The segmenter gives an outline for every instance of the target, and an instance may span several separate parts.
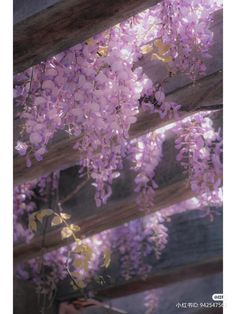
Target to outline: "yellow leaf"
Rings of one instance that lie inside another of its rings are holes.
[[[51,226],[55,226],[61,224],[63,221],[61,217],[57,216],[56,216],[52,219]]]
[[[140,50],[142,54],[146,54],[152,51],[153,49],[153,48],[152,44],[148,44],[143,46],[140,48]]]
[[[74,277],[76,278],[77,277],[79,273],[74,271],[74,272],[69,273]]]
[[[165,63],[172,61],[172,57],[171,56],[163,57],[157,54],[158,53],[153,53],[151,57],[152,62],[154,60],[159,60],[163,62],[167,62]]]
[[[92,38],[88,38],[90,39],[86,40],[86,42],[88,45],[92,45],[96,44],[95,40]]]
[[[76,268],[82,268],[83,267],[83,263],[84,263],[82,259],[77,259],[73,262],[73,266]]]
[[[162,56],[166,53],[167,53],[170,47],[170,46],[167,45],[163,43],[161,39],[158,39],[154,41],[155,48],[156,46],[158,49],[158,53]]]
[[[77,283],[78,287],[84,289],[82,288],[86,287],[86,284],[81,280],[79,280],[75,283]]]
[[[151,57],[151,59],[152,61],[157,60],[161,60],[162,59],[157,53],[153,53]]]
[[[83,248],[83,244],[79,243],[81,244],[77,243],[77,245],[75,249],[74,248],[74,252],[75,252],[79,254],[83,253],[84,249]]]
[[[45,216],[49,216],[53,214],[54,213],[52,209],[42,209],[42,210],[36,213],[36,216],[37,220],[41,222],[42,224],[42,221]]]
[[[71,215],[70,215],[66,213],[60,213],[60,215],[63,219],[67,220],[71,218]]]
[[[108,249],[107,249],[103,252],[104,258],[104,262],[102,266],[104,266],[106,268],[110,265],[111,259],[111,251]]]
[[[76,232],[80,231],[80,227],[76,225],[72,224],[69,225],[71,226],[69,226],[72,231]]]
[[[167,63],[172,61],[173,60],[171,56],[167,56],[163,58],[163,62],[166,62]]]
[[[98,51],[98,54],[102,56],[107,56],[108,52],[108,47],[100,47]]]
[[[62,239],[70,237],[73,233],[68,227],[64,227],[61,231],[61,233]]]
[[[90,246],[86,245],[84,249],[84,255],[87,260],[90,260],[92,256],[93,251],[92,250]]]
[[[76,244],[79,245],[81,245],[81,241],[78,237],[76,240]]]
[[[86,272],[88,272],[88,260],[86,259],[76,259],[73,263],[73,264],[75,268],[80,268],[81,270],[81,268]]]
[[[35,232],[37,231],[37,225],[34,219],[30,219],[29,222],[29,229],[30,229]]]

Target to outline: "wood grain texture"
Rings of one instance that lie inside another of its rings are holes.
[[[169,239],[167,247],[164,250],[158,263],[154,256],[148,256],[148,262],[154,267],[149,275],[144,279],[136,276],[126,282],[120,275],[120,268],[119,257],[116,255],[112,257],[112,264],[105,273],[101,273],[101,275],[111,275],[110,282],[102,286],[94,282],[89,285],[89,288],[93,288],[97,297],[106,298],[115,298],[155,288],[165,287],[167,285],[193,278],[203,277],[212,274],[222,272],[222,260],[223,256],[222,247],[223,247],[222,216],[216,216],[213,222],[203,217],[201,211],[194,210],[172,216],[171,220],[167,225],[169,232]],[[69,285],[69,280],[65,280],[58,288],[57,300],[66,300],[78,296]]]
[[[101,1],[97,0],[61,0],[48,7],[42,6],[42,10],[31,16],[24,11],[26,18],[20,21],[14,25],[14,72],[18,73],[48,58],[89,38],[94,35],[99,33],[129,17],[134,15],[161,1],[159,0],[105,0]],[[30,11],[32,6],[28,6]]]

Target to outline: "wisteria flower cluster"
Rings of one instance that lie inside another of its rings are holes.
[[[57,283],[67,277],[66,265],[69,248],[60,248],[60,249],[53,251],[35,259],[27,260],[29,261],[17,265],[16,270],[17,277],[23,280],[30,281],[34,284],[36,291],[39,295],[47,295],[48,299],[50,300],[55,292]]]
[[[222,173],[223,169],[222,162],[222,143],[221,130],[214,131],[212,120],[204,114],[198,114],[179,123],[176,130],[177,134],[177,138],[175,142],[176,147],[179,151],[176,159],[180,161],[185,170],[188,175],[192,190],[197,195],[201,195],[202,203],[203,205],[212,204],[219,204],[222,202],[218,192],[222,185]]]
[[[179,71],[188,75],[192,79],[194,80],[205,73],[206,67],[204,63],[204,59],[211,57],[209,53],[209,49],[212,43],[213,35],[209,28],[212,20],[211,13],[220,8],[222,4],[218,1],[210,1],[210,2],[202,0],[198,1],[180,0],[166,0],[161,2],[160,6],[161,26],[159,32],[159,36],[167,47],[169,47],[168,54],[172,59],[169,64],[169,65],[173,72]]]
[[[158,186],[154,178],[155,174],[155,170],[160,161],[162,157],[162,144],[164,140],[165,136],[161,133],[157,131],[153,131],[141,137],[136,140],[132,140],[129,147],[130,159],[134,164],[134,169],[137,174],[134,180],[135,184],[135,188],[134,190],[137,194],[136,202],[139,208],[147,212],[153,207],[154,203],[154,199],[155,191]]]
[[[33,200],[33,196],[34,194],[33,189],[35,188],[35,184],[33,183],[26,183],[21,185],[14,188],[13,193],[13,239],[15,243],[21,241],[26,241],[27,243],[33,238],[33,234],[31,230],[28,229],[28,227],[27,223],[24,223],[25,217],[27,218],[29,213],[33,212],[36,208],[36,204]]]
[[[130,142],[129,133],[131,125],[135,123],[141,110],[159,113],[161,119],[178,119],[178,114],[181,104],[166,101],[165,92],[162,81],[155,85],[136,64],[146,54],[150,54],[152,60],[164,62],[171,73],[182,72],[194,81],[206,71],[204,60],[210,57],[209,50],[212,43],[213,35],[209,28],[212,19],[211,14],[221,6],[216,0],[164,0],[157,5],[43,62],[14,76],[14,99],[21,126],[21,136],[17,142],[16,149],[21,156],[25,156],[27,167],[31,166],[32,158],[41,161],[48,150],[48,146],[60,130],[77,140],[73,148],[78,151],[78,163],[80,167],[80,175],[86,175],[92,178],[96,189],[95,198],[97,207],[105,204],[112,193],[112,181],[118,177],[123,165],[124,158],[128,157],[135,172],[134,190],[137,194],[136,202],[139,209],[149,212],[155,204],[155,190],[159,187],[155,181],[155,171],[162,158],[162,145],[166,136],[157,130]],[[83,240],[74,237],[75,242],[68,246],[43,255],[39,258],[28,261],[17,267],[17,273],[20,278],[33,281],[39,293],[52,295],[59,281],[69,276],[83,288],[97,275],[101,266],[108,267],[111,259],[111,252],[117,252],[121,267],[121,276],[127,280],[137,275],[145,278],[153,267],[148,262],[148,257],[153,254],[158,261],[168,242],[168,230],[165,224],[168,213],[158,212],[133,221]],[[202,113],[177,122],[175,147],[178,151],[177,159],[183,167],[189,179],[192,191],[196,193],[198,206],[219,205],[222,201],[219,191],[222,185],[222,141],[221,130],[215,131],[210,118]],[[30,241],[34,234],[26,226],[29,221],[34,229],[37,222],[34,218],[39,214],[35,199],[38,194],[45,205],[58,187],[58,173],[29,183],[22,184],[14,189],[14,242]],[[55,225],[64,222],[67,226],[63,228],[65,237],[71,236],[78,227],[68,223],[61,215],[67,214],[47,209],[54,218]],[[155,292],[150,292],[146,299],[147,314],[154,311],[158,300]],[[172,207],[169,212],[178,212],[186,208],[182,204]],[[77,259],[69,253],[76,251]]]
[[[146,309],[145,314],[152,314],[156,313],[158,307],[160,296],[160,291],[155,290],[153,289],[154,290],[150,290],[146,292],[145,291],[144,301],[144,305]]]
[[[207,57],[207,52],[212,42],[212,34],[209,30],[210,14],[220,6],[213,1],[177,0],[173,1],[165,0],[159,4],[117,25],[98,35],[23,72],[16,75],[14,79],[14,85],[15,105],[20,106],[19,117],[23,122],[21,131],[22,136],[17,143],[16,148],[19,154],[26,156],[27,167],[31,165],[32,153],[39,162],[47,152],[48,145],[58,130],[63,130],[71,136],[77,136],[78,140],[74,147],[78,151],[78,162],[93,179],[96,190],[95,198],[97,206],[104,204],[112,193],[111,184],[113,179],[117,177],[117,170],[122,168],[122,159],[126,154],[126,150],[130,127],[136,120],[139,109],[140,97],[150,96],[154,91],[155,98],[161,118],[170,113],[176,114],[179,105],[163,101],[164,91],[159,88],[155,90],[152,81],[142,72],[142,68],[136,68],[134,63],[142,57],[142,47],[151,41],[158,39],[158,52],[154,54],[160,57],[171,66],[193,77],[204,72],[204,65],[201,57]],[[170,55],[169,60],[164,59],[166,54]]]

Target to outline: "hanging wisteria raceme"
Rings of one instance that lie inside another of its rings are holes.
[[[59,184],[60,172],[58,171],[56,172],[54,172],[49,175],[38,178],[36,182],[37,182],[37,189],[38,193],[40,196],[44,201],[45,202],[47,202],[48,195],[47,195],[48,193],[53,197],[58,189]],[[47,190],[50,189],[49,191]]]
[[[67,276],[66,266],[68,253],[69,248],[60,248],[60,249],[53,251],[42,256],[17,265],[16,269],[16,273],[17,277],[23,280],[30,281],[34,284],[37,293],[41,295],[47,295],[48,299],[50,300],[55,292],[57,283],[62,280]]]
[[[143,221],[139,220],[136,220],[119,227],[112,231],[112,251],[119,252],[119,256],[121,271],[121,276],[126,280],[128,280],[136,275],[141,275],[144,279],[150,271],[152,266],[145,262],[145,258],[151,253],[152,249],[148,242],[146,241],[147,237],[148,230],[144,228]]]
[[[135,140],[130,141],[129,132],[131,125],[136,122],[138,114],[147,111],[159,113],[161,119],[165,118],[178,120],[178,114],[181,104],[166,101],[164,84],[169,78],[164,78],[155,84],[143,73],[143,69],[137,66],[137,62],[142,59],[144,54],[150,54],[150,58],[164,63],[172,76],[178,72],[183,73],[194,81],[206,71],[205,60],[210,57],[209,50],[212,44],[213,34],[209,29],[212,19],[211,13],[222,6],[215,0],[163,0],[161,3],[111,28],[106,31],[15,76],[14,81],[14,96],[21,128],[16,148],[20,155],[25,156],[27,167],[31,166],[32,158],[40,161],[47,152],[49,144],[57,133],[62,131],[78,139],[74,147],[78,152],[78,165],[80,165],[80,175],[91,177],[96,190],[95,199],[98,207],[106,203],[112,192],[112,183],[123,166],[123,158],[128,157],[132,162],[132,167],[136,174],[134,182],[138,208],[148,212],[154,205],[155,190],[158,186],[155,181],[155,170],[162,158],[162,146],[165,136],[160,130],[149,133]],[[83,288],[99,274],[101,266],[108,267],[111,257],[111,252],[115,252],[120,263],[122,277],[127,280],[137,275],[145,278],[153,268],[149,260],[159,259],[168,242],[168,231],[165,222],[172,214],[195,208],[208,208],[222,204],[221,188],[222,182],[222,144],[221,131],[214,131],[211,119],[201,114],[178,122],[176,129],[177,138],[175,144],[178,151],[177,159],[182,165],[187,173],[192,190],[196,193],[196,198],[188,202],[175,205],[168,209],[141,218],[83,240],[78,239],[69,246],[48,253],[19,265],[16,272],[21,279],[33,281],[39,293],[52,296],[59,281],[69,276],[76,289]],[[36,198],[50,209],[42,209],[54,214],[57,221],[66,223],[65,229],[77,227],[61,219],[61,208],[53,212],[50,207],[50,201],[58,192],[58,175],[54,174],[14,188],[14,242],[29,241],[34,237],[32,231],[26,227],[29,221],[29,215],[37,213]],[[154,312],[159,298],[152,290],[146,298],[147,313]]]
[[[205,59],[211,57],[209,53],[209,49],[212,44],[213,34],[209,28],[212,21],[211,13],[220,8],[221,5],[220,1],[215,1],[195,0],[191,1],[187,0],[165,0],[160,3],[161,26],[157,36],[161,38],[163,43],[162,48],[163,51],[168,50],[168,55],[171,60],[169,64],[170,69],[175,72],[179,71],[187,75],[194,80],[200,76],[205,74],[206,68],[204,63]]]
[[[162,252],[166,246],[168,237],[168,231],[164,224],[165,220],[159,212],[132,221],[114,229],[110,230],[109,237],[111,241],[111,252],[119,252],[118,259],[119,257],[121,268],[121,276],[126,280],[138,275],[145,279],[152,269],[152,265],[148,262],[148,258],[152,255],[159,259]]]
[[[29,213],[33,212],[36,208],[36,205],[32,198],[34,194],[33,190],[35,187],[35,183],[26,183],[21,185],[14,188],[13,193],[13,239],[15,243],[21,241],[25,241],[28,243],[33,237],[33,233],[28,227],[28,223],[27,218]],[[26,223],[24,222],[26,217]]]
[[[197,114],[178,123],[176,128],[177,138],[175,142],[176,147],[179,151],[176,159],[180,161],[185,170],[188,175],[192,190],[196,195],[200,195],[202,206],[213,205],[217,205],[222,203],[222,199],[219,190],[222,185],[222,173],[223,169],[222,162],[222,143],[221,130],[214,131],[212,120],[204,114]]]
[[[125,155],[129,128],[135,122],[139,107],[140,99],[154,95],[156,105],[162,118],[179,110],[179,104],[164,102],[164,88],[160,85],[155,87],[142,71],[142,68],[135,68],[135,62],[139,60],[144,52],[151,50],[144,46],[151,41],[156,40],[154,44],[155,50],[152,56],[166,63],[172,68],[179,70],[194,78],[199,74],[203,73],[205,68],[203,64],[202,58],[207,56],[209,48],[212,42],[212,34],[209,29],[211,19],[210,14],[220,7],[215,1],[177,0],[173,1],[165,0],[159,4],[121,23],[81,44],[70,49],[15,76],[14,80],[15,86],[14,92],[16,105],[21,106],[19,117],[24,122],[21,129],[22,137],[17,143],[16,148],[21,155],[26,155],[27,166],[31,166],[32,152],[37,160],[41,160],[46,152],[48,144],[58,130],[65,130],[68,134],[79,137],[74,149],[78,149],[78,162],[93,179],[96,190],[95,198],[97,207],[106,202],[112,192],[111,185],[113,179],[117,177],[117,170],[122,168],[122,159]],[[147,101],[140,102],[147,107]]]
[[[144,305],[146,309],[145,314],[156,314],[158,313],[157,308],[158,310],[158,305],[160,297],[160,290],[157,290],[159,291],[152,289],[154,290],[150,290],[146,292],[145,291],[144,301]]]
[[[47,204],[49,195],[53,197],[58,187],[59,177],[59,173],[55,172],[48,176],[43,176],[31,182],[22,184],[17,186],[13,189],[13,232],[14,243],[25,241],[28,243],[32,239],[34,235],[28,227],[29,221],[29,215],[33,212],[38,211],[37,204],[37,198],[39,198],[41,202]],[[48,190],[47,186],[50,186],[50,190]]]
[[[139,208],[148,212],[154,205],[155,190],[158,186],[154,178],[155,174],[155,170],[160,161],[162,157],[162,144],[164,140],[165,136],[161,133],[157,131],[153,131],[141,137],[136,140],[131,141],[129,148],[129,155],[130,159],[134,164],[133,168],[137,174],[134,180],[135,184],[135,188],[134,191],[138,194],[136,198],[136,202]]]

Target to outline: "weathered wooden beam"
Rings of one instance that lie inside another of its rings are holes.
[[[25,12],[20,12],[17,18],[18,22],[14,25],[14,72],[18,73],[48,58],[89,38],[94,35],[99,33],[120,22],[160,2],[160,0],[105,0],[101,1],[97,0],[63,0],[59,1],[50,1],[49,6],[42,2],[41,9],[39,3],[36,10],[32,9],[33,5],[25,6]],[[17,16],[17,10],[13,13]]]
[[[32,155],[32,165],[29,169],[26,165],[25,157],[17,156],[14,157],[14,186],[34,179],[48,173],[75,165],[78,161],[80,156],[80,152],[72,148],[78,139],[66,136],[62,136],[49,145],[49,150],[42,161],[37,161]],[[176,100],[183,105],[179,116],[183,117],[192,114],[196,111],[203,110],[218,109],[219,106],[222,106],[222,71],[218,71],[210,75],[199,80],[193,84],[188,84],[181,88],[178,88],[167,95],[167,100],[171,101]],[[167,119],[161,120],[158,114],[153,114],[141,113],[136,123],[131,126],[130,133],[130,139],[134,138],[144,134],[157,128],[161,128],[167,124],[174,122],[174,119]]]
[[[168,245],[163,251],[159,261],[157,261],[154,255],[148,256],[148,262],[152,267],[152,271],[148,274],[146,280],[137,275],[126,282],[120,275],[120,269],[119,256],[113,253],[111,266],[106,272],[100,274],[106,278],[110,275],[110,283],[106,282],[104,285],[100,285],[95,282],[91,282],[88,287],[94,289],[96,297],[107,298],[115,298],[132,294],[156,288],[164,287],[173,283],[200,277],[206,276],[223,271],[222,262],[223,254],[222,249],[223,245],[222,216],[216,216],[213,222],[203,216],[200,210],[195,210],[173,215],[170,222],[166,224],[169,230]],[[57,300],[67,300],[79,296],[79,292],[74,292],[69,285],[69,278],[58,286]]]

